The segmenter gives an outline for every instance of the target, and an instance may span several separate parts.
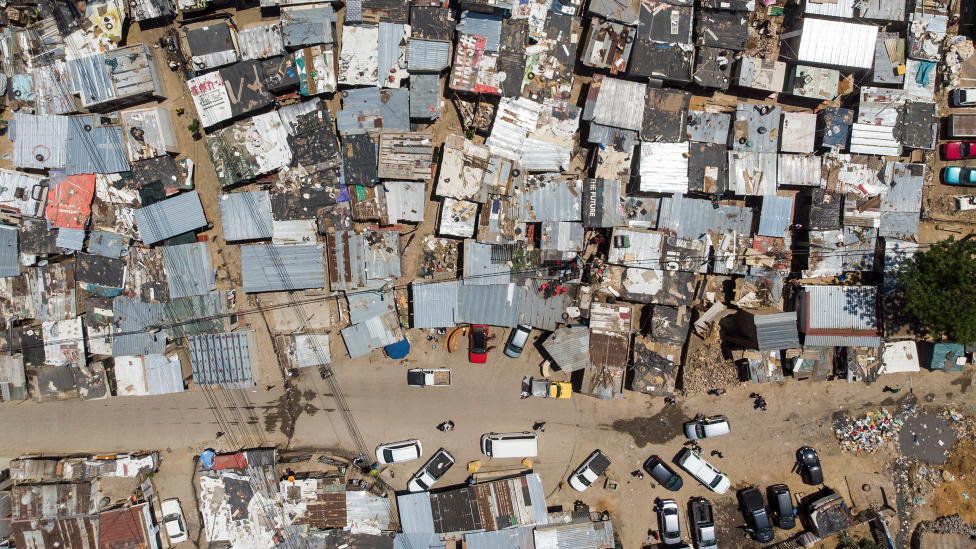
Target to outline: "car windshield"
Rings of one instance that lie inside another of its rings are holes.
[[[510,348],[513,352],[520,353],[523,351],[523,348],[519,346],[514,344],[510,344]]]
[[[665,537],[669,539],[675,539],[680,538],[680,532],[676,531],[674,532],[667,532],[665,533]]]
[[[702,540],[699,542],[699,546],[702,547],[713,547],[717,545],[717,540],[712,539],[710,540]]]
[[[421,489],[425,491],[429,489],[429,487],[422,479],[418,478],[419,479],[415,479],[416,483],[421,487]]]
[[[175,513],[167,515],[164,516],[164,521],[167,522],[171,522],[178,521],[179,517],[179,515]]]
[[[761,528],[756,532],[759,533],[763,533],[772,532],[773,528],[771,527],[763,527],[765,528]]]
[[[472,351],[476,354],[485,354],[486,336],[485,329],[479,327],[473,329],[473,347]]]
[[[581,474],[577,475],[577,479],[582,485],[587,487],[591,485],[591,482],[587,479],[586,478],[583,473],[579,473]]]
[[[679,479],[678,475],[672,475],[663,469],[659,474],[662,478],[667,478],[667,481],[663,482],[666,488],[671,488],[676,484]]]
[[[716,477],[709,483],[710,487],[714,489],[715,488],[719,486],[719,485],[722,481],[724,477],[721,475],[716,475]]]
[[[383,452],[384,461],[388,463],[394,462],[393,461],[393,454],[391,450],[389,449],[384,449]]]

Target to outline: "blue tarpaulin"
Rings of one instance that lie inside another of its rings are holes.
[[[386,354],[391,358],[396,359],[401,359],[407,356],[410,350],[410,343],[405,339],[396,343],[386,346],[385,349]]]
[[[207,449],[202,452],[200,458],[202,464],[204,468],[208,469],[212,469],[214,467],[216,454],[213,450]]]
[[[916,76],[916,82],[923,87],[927,87],[929,84],[930,73],[936,65],[936,62],[924,61],[919,64]]]

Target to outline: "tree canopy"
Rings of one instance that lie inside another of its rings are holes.
[[[926,330],[935,338],[947,337],[959,343],[968,344],[976,342],[976,243],[957,241],[951,237],[933,245],[926,251],[919,251],[912,260],[903,265],[898,275],[898,288],[904,295],[904,310],[917,317]]]

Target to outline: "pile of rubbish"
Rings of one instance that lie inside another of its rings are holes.
[[[972,41],[966,39],[962,36],[955,36],[948,41],[951,42],[945,50],[943,78],[948,87],[954,88],[962,86],[961,79],[962,64],[967,62],[974,53],[974,46]]]
[[[845,427],[834,430],[843,451],[874,453],[888,441],[897,435],[903,423],[903,419],[894,417],[884,409],[867,413],[864,418],[850,421]]]

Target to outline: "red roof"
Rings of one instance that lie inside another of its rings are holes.
[[[239,468],[243,469],[247,467],[247,463],[242,453],[236,453],[235,454],[221,455],[216,456],[213,469],[218,470],[224,469]]]
[[[146,503],[115,511],[109,511],[99,514],[98,549],[146,549],[148,545],[146,527],[143,512]]]
[[[95,174],[66,176],[64,171],[58,170],[51,170],[50,185],[46,209],[46,218],[54,228],[85,229],[91,213],[91,208],[95,187]]]

